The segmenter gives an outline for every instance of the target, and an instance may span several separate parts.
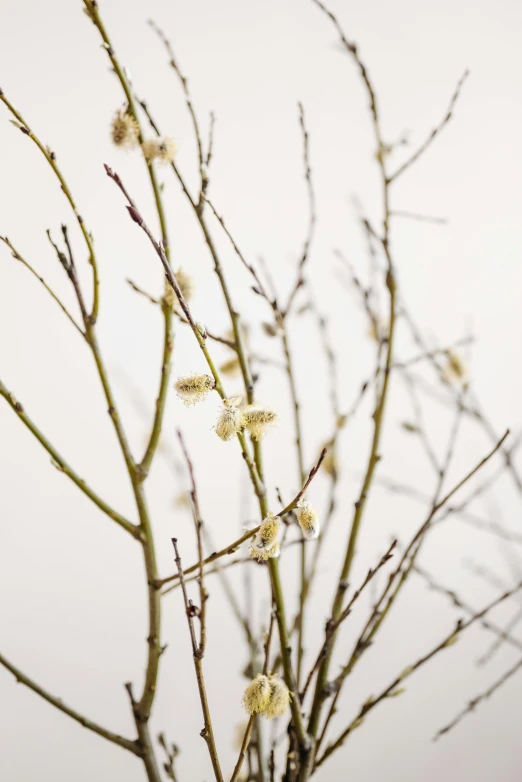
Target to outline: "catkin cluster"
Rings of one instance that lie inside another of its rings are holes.
[[[278,420],[277,412],[267,406],[259,404],[252,404],[240,408],[241,396],[223,400],[223,405],[219,413],[215,428],[216,434],[224,441],[232,440],[239,432],[248,431],[254,440],[260,440]],[[190,376],[179,377],[175,385],[178,395],[187,405],[195,404],[203,400],[209,391],[215,388],[215,381],[208,375],[195,374]],[[193,287],[191,278],[180,269],[175,275],[186,299],[192,294]],[[172,300],[174,292],[167,281],[164,298],[168,305]],[[184,292],[182,285],[186,288]]]
[[[285,683],[277,677],[273,675],[258,674],[246,688],[243,695],[243,705],[248,714],[252,716],[258,714],[267,719],[272,719],[284,715],[289,706],[290,700],[290,693]]]
[[[116,113],[113,118],[111,126],[111,137],[114,144],[119,147],[129,149],[137,147],[140,143],[140,132],[138,123],[135,117],[126,110],[119,109]],[[157,160],[163,163],[168,164],[172,162],[177,151],[177,145],[173,138],[169,137],[160,137],[153,139],[147,139],[141,142],[141,149],[147,163],[150,165]]]

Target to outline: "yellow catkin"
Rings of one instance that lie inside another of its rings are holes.
[[[265,719],[271,719],[285,715],[290,703],[290,693],[286,685],[282,680],[275,676],[270,676],[269,681],[270,693],[266,705],[260,713]]]
[[[241,412],[237,406],[239,400],[224,400],[224,403],[215,426],[216,433],[222,440],[227,441],[231,440],[241,429]]]
[[[195,287],[193,278],[180,267],[175,273],[175,277],[184,298],[187,302],[190,301],[194,293]],[[168,306],[172,307],[178,304],[177,295],[167,279],[165,278],[164,300]]]
[[[150,164],[156,160],[167,164],[172,162],[177,150],[176,142],[171,137],[163,137],[161,138],[151,139],[145,140],[142,144],[142,150],[147,163]]]
[[[321,467],[324,472],[332,478],[336,478],[338,469],[336,453],[335,454],[335,449],[331,444],[327,444],[328,449],[326,454],[322,462]]]
[[[265,561],[273,557],[279,556],[280,550],[280,535],[281,523],[279,517],[269,513],[262,523],[258,531],[251,542],[249,552],[251,558],[258,559],[258,561]]]
[[[195,374],[189,376],[179,377],[175,383],[175,387],[178,395],[187,406],[195,404],[199,402],[205,398],[207,394],[215,388],[215,381],[210,375],[204,374]]]
[[[267,432],[278,420],[278,416],[276,412],[270,408],[262,405],[254,404],[244,408],[242,416],[242,421],[243,427],[249,431],[254,440],[260,440]]]
[[[118,110],[113,118],[111,126],[111,137],[113,142],[116,146],[129,149],[137,146],[139,138],[139,128],[137,123],[133,116],[122,110]]]
[[[240,371],[240,363],[238,358],[239,357],[235,356],[230,359],[224,362],[220,367],[220,372],[227,376],[237,376]]]
[[[243,695],[242,702],[245,709],[249,715],[261,713],[267,707],[272,690],[271,685],[267,676],[263,674],[258,674],[246,688]]]
[[[297,519],[304,537],[309,541],[318,537],[320,530],[320,525],[316,510],[308,501],[301,499],[298,504],[296,510]]]

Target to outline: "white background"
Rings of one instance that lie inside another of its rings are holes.
[[[341,284],[332,248],[341,247],[363,276],[367,271],[365,249],[352,203],[355,195],[374,221],[379,221],[379,184],[366,96],[351,60],[338,49],[334,28],[308,1],[104,0],[100,9],[119,56],[166,131],[179,142],[178,164],[193,185],[196,181],[195,148],[180,89],[160,44],[145,23],[152,16],[171,36],[206,130],[209,110],[218,115],[210,193],[249,259],[265,256],[282,290],[288,290],[305,231],[307,209],[297,108],[300,99],[307,111],[319,220],[309,267],[316,297],[328,316],[340,364],[342,409],[347,409],[374,363],[374,350],[359,303]],[[442,117],[456,83],[465,68],[472,70],[451,124],[422,160],[395,186],[393,208],[446,217],[444,226],[398,218],[392,231],[401,293],[426,333],[447,344],[471,331],[477,339],[471,367],[472,383],[497,431],[520,424],[520,208],[522,192],[520,77],[521,6],[514,1],[331,3],[368,66],[378,94],[386,139],[393,142],[406,131],[414,148]],[[145,590],[139,549],[48,462],[49,458],[3,401],[0,407],[0,650],[24,671],[90,717],[130,736],[133,730],[122,682],[140,683],[145,657]],[[154,254],[125,213],[121,197],[102,170],[105,161],[121,174],[156,231],[146,174],[139,158],[110,146],[109,121],[123,100],[97,33],[76,0],[0,0],[0,85],[41,138],[53,148],[95,240],[102,279],[99,336],[136,454],[143,448],[146,427],[131,390],[139,390],[149,420],[160,372],[161,316],[125,284],[128,276],[158,296],[163,278]],[[406,695],[381,706],[316,778],[414,781],[519,779],[521,679],[515,679],[440,743],[431,743],[432,734],[517,659],[506,645],[486,670],[474,664],[492,639],[477,629],[409,682]],[[136,519],[127,479],[87,349],[42,288],[1,246],[0,251],[0,376],[75,469],[120,511]],[[0,670],[0,770],[8,782],[142,780],[144,774],[136,759],[79,727]],[[30,141],[14,128],[3,105],[0,112],[0,229],[74,309],[71,292],[44,234],[47,227],[58,238],[61,222],[69,222],[87,291],[89,283],[81,237],[51,171]],[[404,600],[346,688],[333,736],[355,715],[362,702],[447,633],[459,615],[413,576]],[[255,513],[240,497],[243,466],[234,445],[221,443],[212,431],[217,403],[186,410],[171,393],[165,435],[173,444],[176,425],[182,427],[196,464],[204,516],[215,540],[224,546]],[[164,637],[167,642],[153,724],[182,748],[178,769],[182,780],[210,780],[211,770],[199,731],[202,725],[179,592],[165,599]],[[242,638],[216,583],[209,602],[208,688],[224,770],[232,769],[246,654]],[[517,552],[453,518],[435,531],[422,561],[477,608],[495,596],[494,590],[463,567],[465,558],[489,565],[510,584],[520,577]],[[318,647],[369,441],[371,408],[367,405],[343,437],[343,474],[334,531],[313,596],[307,639],[310,656]],[[194,219],[169,172],[163,172],[174,263],[191,271],[199,287],[193,306],[198,319],[222,333],[228,328],[222,299]],[[290,329],[306,426],[305,453],[310,464],[331,428],[325,365],[312,319],[302,318]],[[435,480],[419,443],[398,426],[412,416],[400,377],[395,378],[379,471],[430,493]],[[353,582],[359,582],[395,533],[405,540],[424,518],[422,506],[376,488],[368,507]],[[159,458],[148,484],[162,574],[173,571],[170,535],[177,534],[186,564],[195,557],[191,520],[172,500],[187,485]],[[260,396],[281,411],[282,423],[267,441],[267,481],[275,509],[275,485],[288,497],[297,487],[287,386],[280,371],[268,369],[260,382]],[[262,336],[259,324],[268,312],[249,290],[250,281],[217,228],[213,226],[236,302],[253,326],[255,349],[280,359],[278,347]],[[520,498],[506,476],[475,512],[520,531]],[[468,423],[463,431],[449,486],[479,460],[491,445],[479,428]],[[190,334],[177,329],[174,372],[204,368]],[[441,454],[452,418],[444,407],[430,403],[425,410],[437,448]],[[266,617],[266,581],[260,577],[255,622]],[[293,556],[283,570],[289,596],[295,597]],[[310,495],[323,508],[327,481],[319,477]],[[415,352],[399,328],[399,352],[402,358]],[[518,607],[514,601],[495,616],[508,621]],[[243,582],[238,572],[232,583],[241,597]]]

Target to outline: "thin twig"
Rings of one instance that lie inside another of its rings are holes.
[[[260,524],[244,533],[242,536],[224,548],[207,556],[202,562],[198,562],[184,570],[184,576],[188,575],[200,568],[201,564],[205,565],[209,564],[222,557],[233,553],[245,542],[254,536],[260,530]],[[323,449],[317,462],[311,470],[303,486],[290,503],[280,510],[276,515],[282,518],[293,510],[296,506],[320,468],[322,462],[326,455],[326,449]],[[176,579],[180,576],[174,575],[157,581],[155,585],[159,588]],[[169,590],[166,590],[163,594],[167,594]]]
[[[439,643],[423,656],[399,674],[378,696],[368,699],[361,708],[358,715],[333,743],[329,745],[323,754],[316,763],[316,768],[323,764],[326,759],[337,749],[341,746],[352,731],[361,725],[361,719],[379,703],[391,695],[402,683],[406,679],[442,650],[453,645],[462,632],[480,620],[493,609],[508,598],[517,593],[522,587],[522,581],[515,587],[494,600],[466,621],[459,620],[453,630]]]
[[[88,719],[73,709],[64,704],[62,700],[52,695],[37,684],[23,673],[3,656],[0,653],[0,664],[13,674],[17,682],[26,686],[56,708],[70,717],[84,727],[111,742],[116,744],[138,756],[141,756],[141,750],[138,742],[123,737],[108,730]]]
[[[171,538],[175,553],[175,560],[182,589],[186,613],[190,634],[197,681],[204,721],[204,727],[200,734],[205,741],[207,745],[215,777],[218,782],[224,782],[217,752],[210,713],[205,684],[202,663],[203,654],[197,640],[194,624],[194,617],[197,613],[197,609],[189,599],[186,588],[183,571],[176,538]]]
[[[459,80],[452,96],[446,113],[441,122],[433,129],[428,137],[420,146],[389,178],[390,183],[394,181],[417,161],[422,154],[428,149],[451,119],[453,114],[454,109],[465,81],[469,74],[467,69]]]

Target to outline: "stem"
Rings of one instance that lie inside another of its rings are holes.
[[[24,674],[16,667],[0,654],[0,664],[12,673],[15,677],[17,682],[23,684],[59,710],[66,714],[87,729],[131,752],[136,755],[141,756],[141,750],[138,742],[122,737],[107,730],[101,726],[93,722],[63,703],[61,699],[57,698],[49,693]]]
[[[200,734],[206,742],[217,782],[224,782],[219,762],[206,690],[203,671],[203,650],[197,640],[194,625],[195,607],[188,598],[179,551],[176,538],[171,538],[175,553],[175,561],[177,566],[184,599],[187,618],[190,632],[195,670],[204,720],[204,727]]]
[[[22,405],[0,380],[0,393],[25,425],[50,455],[53,461],[61,471],[69,477],[87,497],[93,501],[103,512],[135,538],[140,539],[139,527],[126,519],[111,507],[90,488],[85,481],[70,466],[33,422],[26,413]]]
[[[21,125],[20,130],[34,142],[41,152],[51,167],[61,186],[61,188],[71,207],[74,213],[85,241],[89,254],[89,262],[92,267],[93,275],[93,301],[92,308],[89,319],[92,324],[96,322],[98,313],[99,301],[99,281],[97,263],[92,238],[78,209],[66,182],[56,162],[56,155],[49,147],[45,146],[29,127],[21,115],[8,100],[0,88],[0,99]]]

